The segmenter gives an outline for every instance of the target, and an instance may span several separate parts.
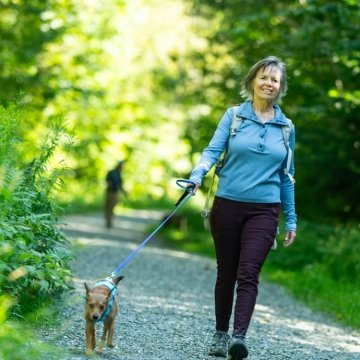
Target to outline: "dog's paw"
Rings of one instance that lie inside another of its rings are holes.
[[[103,353],[103,349],[105,345],[105,340],[102,339],[99,344],[97,350],[97,352],[101,354]]]
[[[107,343],[107,346],[110,348],[114,348],[115,346],[115,344],[111,343]]]
[[[91,349],[86,349],[85,354],[87,356],[92,356],[93,354],[93,350]]]

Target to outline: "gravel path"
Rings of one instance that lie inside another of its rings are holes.
[[[115,337],[116,346],[113,350],[105,348],[103,355],[96,355],[95,358],[127,360],[190,360],[194,359],[211,360],[219,359],[207,355],[214,327],[213,302],[213,289],[215,278],[215,262],[211,259],[164,248],[155,237],[136,255],[123,271],[125,278],[119,285],[120,307]],[[247,343],[249,351],[248,360],[283,360],[288,359],[345,360],[360,359],[360,333],[342,327],[320,314],[313,312],[284,293],[280,287],[262,281],[260,286],[258,300],[252,322],[248,332]],[[64,308],[60,321],[60,326],[53,330],[43,332],[42,336],[45,341],[55,344],[62,349],[66,359],[87,359],[84,355],[84,324],[83,311],[84,281],[94,284],[95,280],[108,276],[127,255],[147,236],[147,225],[160,223],[161,213],[147,211],[136,211],[117,218],[114,229],[108,230],[103,228],[101,215],[75,216],[68,219],[69,230],[76,241],[80,244],[77,258],[73,265],[76,288]]]

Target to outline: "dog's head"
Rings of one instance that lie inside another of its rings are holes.
[[[86,292],[86,298],[85,309],[86,315],[89,320],[96,321],[100,319],[107,308],[110,300],[111,292],[106,286],[96,286],[91,290],[86,282],[84,284]],[[114,284],[115,288],[119,282],[123,279],[123,276],[119,276],[115,278],[108,278],[107,280],[112,282]]]

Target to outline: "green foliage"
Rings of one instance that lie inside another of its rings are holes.
[[[288,292],[292,294],[297,298],[303,301],[310,307],[314,309],[328,314],[345,325],[360,329],[359,305],[360,297],[360,290],[355,281],[348,278],[342,281],[334,280],[329,274],[324,267],[319,264],[309,266],[304,269],[286,270],[266,264],[262,275],[269,280],[285,286]]]
[[[164,227],[164,237],[168,243],[178,249],[193,253],[198,253],[213,257],[214,255],[214,250],[213,241],[209,231],[204,230],[203,220],[197,208],[187,206],[186,212],[178,213],[175,217],[175,221],[171,219],[169,221]]]
[[[360,274],[359,270],[360,256],[359,248],[360,242],[360,232],[358,227],[354,225],[340,226],[333,226],[316,225],[310,222],[304,222],[300,227],[299,231],[300,235],[293,246],[287,249],[280,248],[269,257],[264,270],[265,277],[286,286],[288,290],[298,298],[304,301],[316,310],[325,311],[341,322],[355,328],[360,328],[360,285]]]
[[[28,151],[24,156],[24,161],[30,161],[37,148],[37,139],[46,135],[52,117],[64,113],[69,128],[74,129],[76,136],[74,144],[69,148],[72,164],[62,175],[66,184],[66,192],[59,194],[62,202],[72,202],[77,196],[86,205],[96,202],[103,195],[105,174],[121,157],[128,160],[124,170],[125,184],[135,201],[143,198],[158,198],[166,195],[170,177],[190,168],[187,145],[177,141],[182,129],[183,115],[178,111],[168,87],[160,81],[163,74],[175,70],[168,59],[168,52],[180,46],[184,52],[191,34],[184,22],[182,2],[167,0],[160,3],[156,0],[133,2],[107,0],[99,2],[91,2],[85,6],[74,0],[56,0],[36,1],[30,5],[28,1],[6,2],[1,5],[0,33],[6,46],[0,48],[0,60],[5,69],[0,75],[1,88],[0,103],[5,104],[21,91],[25,94],[22,101],[27,104],[28,113],[24,135]],[[161,17],[161,22],[153,21]],[[159,133],[167,135],[159,138]]]
[[[360,284],[360,236],[359,229],[354,226],[348,226],[346,227],[342,227],[336,228],[333,234],[329,237],[328,242],[324,248],[325,271],[331,275],[331,278],[338,282],[352,280],[356,284]]]
[[[15,106],[11,106],[7,109],[0,107],[0,122],[2,126],[1,132],[3,140],[0,155],[0,217],[1,224],[0,235],[0,294],[8,294],[15,300],[15,304],[11,309],[14,314],[23,314],[34,309],[47,299],[70,288],[69,282],[71,277],[71,273],[68,267],[68,263],[71,258],[70,252],[66,249],[67,239],[59,228],[58,217],[60,210],[52,198],[52,193],[59,184],[58,180],[59,170],[50,171],[49,165],[63,133],[60,121],[55,124],[53,132],[41,148],[37,157],[25,167],[21,168],[23,154],[26,150],[21,145],[20,129],[22,124],[21,112]]]
[[[356,225],[352,224],[345,226],[315,225],[314,222],[302,221],[299,228],[299,237],[296,241],[295,245],[287,249],[281,248],[268,259],[270,265],[286,272],[295,272],[299,271],[304,272],[318,272],[321,268],[321,272],[334,281],[351,283],[352,281],[356,284],[360,283],[360,273],[359,269],[360,259],[360,234],[359,229]]]
[[[0,54],[2,66],[0,103],[6,104],[22,91],[29,110],[22,136],[28,147],[21,161],[29,162],[37,151],[37,139],[45,136],[54,117],[64,113],[70,128],[75,130],[76,140],[69,149],[73,165],[63,173],[67,192],[61,194],[63,202],[82,199],[86,206],[98,201],[103,194],[105,173],[120,157],[128,160],[124,169],[125,186],[135,201],[161,198],[170,194],[169,185],[175,177],[186,177],[210,138],[225,107],[238,103],[240,82],[249,66],[262,57],[273,53],[287,61],[289,77],[289,92],[283,103],[284,110],[297,126],[296,172],[298,213],[306,218],[347,220],[357,218],[360,213],[359,184],[359,113],[360,96],[356,79],[359,74],[360,43],[358,39],[360,11],[359,1],[274,0],[237,3],[233,0],[165,0],[161,3],[155,0],[131,2],[109,0],[89,3],[86,7],[73,0],[20,1],[1,2],[0,36],[4,39]]]
[[[0,359],[5,360],[21,360],[25,359],[38,360],[46,358],[47,359],[61,359],[62,357],[58,350],[39,342],[33,335],[33,333],[22,324],[8,321],[6,319],[6,313],[8,309],[12,304],[8,297],[4,296],[0,296]]]
[[[56,41],[60,34],[62,34],[65,28],[66,22],[64,18],[64,13],[71,12],[70,1],[46,0],[43,1],[35,0],[31,2],[24,0],[13,1],[5,0],[0,2],[0,10],[2,15],[0,21],[2,44],[0,51],[0,62],[2,66],[1,83],[2,89],[0,100],[2,104],[15,100],[19,91],[24,91],[27,95],[24,101],[29,102],[33,102],[39,105],[41,97],[49,99],[54,94],[50,86],[50,82],[51,76],[46,65],[40,62],[41,57],[48,44]]]
[[[207,144],[225,108],[239,102],[239,84],[250,65],[262,57],[275,54],[287,62],[290,87],[282,106],[297,128],[296,179],[297,211],[302,218],[339,224],[358,219],[360,212],[359,114],[360,96],[357,79],[360,70],[360,3],[353,0],[288,0],[249,1],[221,0],[187,0],[91,1],[85,6],[76,0],[16,1],[1,1],[0,35],[2,40],[0,59],[2,66],[0,103],[5,105],[23,91],[22,103],[27,104],[27,115],[21,126],[17,126],[18,108],[0,108],[0,205],[3,224],[0,234],[0,287],[19,293],[27,285],[35,294],[61,291],[53,276],[66,278],[66,266],[61,266],[68,256],[63,250],[63,233],[54,231],[57,209],[53,197],[59,197],[73,211],[101,206],[106,171],[120,158],[126,158],[124,180],[129,196],[125,203],[154,207],[154,201],[177,197],[174,178],[186,177]],[[275,266],[286,270],[285,274],[301,274],[302,268],[314,275],[319,268],[327,280],[347,283],[351,272],[358,273],[356,250],[359,243],[357,228],[316,226],[312,223],[303,222],[300,235],[308,240],[288,251]],[[192,212],[187,233],[172,228],[174,242],[185,249],[212,252],[212,242],[202,229],[201,219]],[[65,114],[68,128],[75,129],[76,141],[70,146],[57,143],[57,137],[50,137],[48,148],[38,149],[38,140],[47,137],[52,124],[59,114]],[[66,191],[51,192],[59,186],[58,173],[45,165],[56,145],[71,155],[71,167],[62,172]],[[10,282],[9,274],[17,275],[26,274]],[[50,267],[47,256],[58,260]],[[210,184],[207,177],[203,189]],[[346,259],[341,265],[337,258]]]
[[[213,129],[225,108],[240,101],[238,94],[241,80],[250,66],[260,59],[271,54],[281,57],[288,64],[289,90],[282,105],[288,116],[293,119],[297,129],[296,172],[298,213],[305,217],[315,219],[336,218],[340,220],[356,219],[360,215],[359,180],[360,162],[360,129],[359,116],[360,94],[356,79],[359,75],[360,63],[360,43],[358,39],[360,28],[360,3],[354,1],[272,0],[264,2],[243,2],[236,7],[234,0],[191,0],[192,13],[197,24],[196,31],[207,39],[208,46],[186,56],[194,64],[174,88],[174,92],[189,93],[194,107],[210,105],[211,111],[200,112],[187,125],[186,137],[191,141],[192,151],[198,152],[209,142],[209,125]],[[193,79],[195,70],[199,79],[196,86],[189,88],[185,85]]]

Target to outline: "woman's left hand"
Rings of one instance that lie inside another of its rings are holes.
[[[286,231],[285,240],[283,244],[285,248],[286,247],[287,247],[291,245],[295,240],[296,236],[296,232],[294,231]]]

